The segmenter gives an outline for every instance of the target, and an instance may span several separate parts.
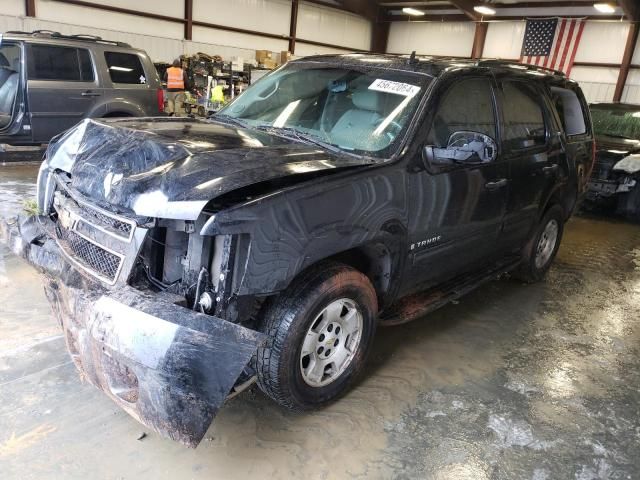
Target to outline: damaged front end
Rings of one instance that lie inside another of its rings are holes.
[[[195,447],[200,441],[222,402],[256,380],[251,359],[266,337],[257,331],[257,317],[266,298],[281,289],[289,263],[282,261],[277,272],[264,265],[264,253],[253,246],[250,225],[257,214],[235,215],[229,213],[237,204],[249,203],[278,189],[347,168],[361,167],[361,161],[347,156],[328,155],[323,150],[266,133],[191,119],[137,119],[107,121],[85,120],[50,143],[38,176],[37,201],[40,215],[2,228],[3,235],[15,251],[45,274],[47,294],[66,336],[68,349],[83,377],[105,392],[134,417],[163,435]],[[266,245],[278,235],[270,231],[259,231]]]
[[[56,202],[57,215],[28,218],[21,222],[3,223],[0,236],[17,253],[45,274],[45,291],[64,334],[68,350],[82,377],[105,392],[122,408],[139,421],[163,435],[193,447],[200,442],[219,408],[233,389],[248,379],[247,365],[263,338],[261,334],[223,319],[186,308],[186,297],[137,282],[136,288],[124,282],[136,268],[133,261],[150,231],[143,226],[119,223],[102,224],[83,207],[70,198],[59,195]]]
[[[194,230],[194,222],[162,220],[116,214],[91,203],[71,189],[68,174],[55,171],[48,180],[51,205],[47,214],[2,224],[0,236],[16,254],[23,257],[44,274],[46,294],[63,331],[69,352],[82,377],[105,392],[122,408],[135,418],[160,434],[192,447],[200,442],[221,405],[229,395],[251,381],[252,373],[248,364],[265,337],[260,333],[214,315],[223,308],[220,299],[230,258],[224,244],[234,240],[227,236],[203,238]],[[217,268],[218,286],[213,287],[208,275],[202,275],[205,259],[211,259],[210,268]],[[205,293],[213,298],[210,304],[200,301]]]
[[[640,187],[640,154],[621,154],[616,151],[601,151],[589,183],[587,195],[587,200],[594,204],[609,205],[616,208],[617,213],[623,215],[638,215],[638,205],[630,194]]]
[[[633,154],[620,158],[620,156],[610,157],[603,155],[599,158],[589,183],[589,198],[594,200],[600,197],[608,197],[620,193],[627,193],[633,189],[636,185],[640,176],[640,154]]]

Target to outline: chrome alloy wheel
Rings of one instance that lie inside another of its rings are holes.
[[[303,380],[312,387],[321,387],[327,385],[337,379],[347,369],[358,349],[360,343],[363,325],[363,317],[355,302],[345,297],[334,301],[324,308],[314,320],[304,339],[300,357],[300,364]]]
[[[551,219],[547,224],[544,229],[536,247],[535,264],[536,268],[541,269],[548,263],[555,249],[559,231],[559,226],[557,220]]]

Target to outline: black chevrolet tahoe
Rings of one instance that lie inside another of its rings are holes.
[[[191,446],[197,446],[222,403],[256,381],[261,391],[285,407],[302,410],[323,405],[345,392],[363,369],[377,327],[413,320],[507,271],[528,282],[542,279],[559,247],[564,225],[584,192],[594,153],[591,119],[579,86],[558,72],[502,61],[470,61],[379,55],[313,56],[288,63],[264,78],[209,120],[154,118],[118,120],[85,120],[51,142],[38,175],[38,215],[4,222],[1,233],[6,242],[44,274],[46,292],[65,335],[69,351],[83,378],[100,388],[132,416],[162,434]]]

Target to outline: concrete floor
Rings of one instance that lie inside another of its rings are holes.
[[[137,438],[144,429],[92,386],[81,384],[51,314],[36,273],[0,247],[0,479],[64,479],[301,478],[553,479],[640,478],[640,227],[602,218],[575,218],[569,223],[558,258],[544,283],[528,286],[506,279],[488,284],[456,304],[444,308],[421,321],[379,332],[369,369],[359,385],[339,402],[317,413],[295,414],[280,409],[256,391],[248,391],[229,402],[221,411],[202,444],[194,451],[151,434],[139,442]],[[33,195],[36,166],[0,166],[0,216],[19,209],[24,197]]]

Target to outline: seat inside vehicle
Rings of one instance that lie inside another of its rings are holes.
[[[343,100],[342,105],[334,106],[334,116],[337,112],[339,117],[330,130],[331,141],[338,145],[348,146],[352,149],[369,150],[380,150],[392,143],[398,133],[398,125],[393,123],[402,112],[396,110],[406,97],[398,95],[368,89],[368,85],[361,88],[357,88],[350,96],[349,106],[345,108]]]
[[[354,92],[351,98],[353,104],[351,109],[347,110],[339,119],[332,128],[331,135],[333,142],[340,144],[348,143],[357,148],[365,147],[366,145],[358,146],[359,142],[364,141],[369,142],[368,133],[378,125],[383,118],[380,112],[380,96],[378,92],[365,90]]]
[[[19,80],[20,57],[13,57],[10,67],[9,61],[4,53],[0,53],[0,128],[6,127],[11,121],[15,98],[18,90]]]

